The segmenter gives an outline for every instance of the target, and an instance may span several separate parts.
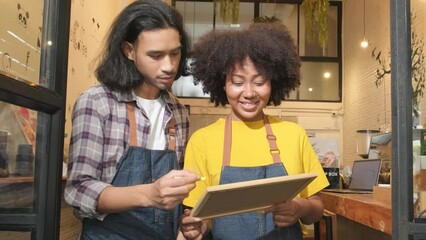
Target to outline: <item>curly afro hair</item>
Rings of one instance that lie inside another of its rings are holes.
[[[193,60],[191,70],[195,84],[202,83],[204,92],[210,94],[210,101],[215,103],[215,106],[221,105],[223,106],[228,103],[226,93],[224,89],[227,74],[233,71],[237,63],[242,65],[247,56],[251,59],[259,73],[271,80],[271,95],[268,104],[278,105],[294,90],[300,85],[300,59],[294,41],[286,27],[280,23],[252,23],[248,29],[240,30],[213,30],[202,36],[194,46],[194,50],[192,54]]]

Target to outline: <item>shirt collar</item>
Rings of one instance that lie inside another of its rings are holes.
[[[128,90],[126,91],[112,91],[112,93],[116,98],[118,102],[129,102],[136,101],[136,96],[132,90]],[[170,96],[168,91],[167,90],[163,90],[159,92],[161,96],[165,101],[167,105],[171,105],[175,104],[175,103],[174,99]]]

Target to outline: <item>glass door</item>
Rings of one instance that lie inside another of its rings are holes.
[[[61,199],[63,144],[65,115],[66,87],[69,29],[70,1],[36,0],[29,1],[9,0],[0,0],[0,57],[1,61],[0,70],[0,239],[59,239],[59,230]]]
[[[393,147],[392,166],[392,237],[396,239],[426,239],[426,219],[424,215],[426,207],[425,203],[426,199],[425,190],[426,184],[424,170],[426,165],[422,158],[426,155],[425,148],[426,139],[423,125],[425,121],[421,114],[426,105],[423,93],[425,78],[425,72],[423,44],[424,27],[420,27],[423,23],[418,21],[415,17],[424,17],[424,11],[420,8],[424,5],[420,1],[400,0],[391,0],[391,10],[390,14],[391,22],[391,62],[392,70],[391,74],[392,86],[392,143]]]

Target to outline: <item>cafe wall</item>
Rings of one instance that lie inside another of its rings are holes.
[[[385,77],[383,83],[376,87],[376,69],[380,67],[376,60],[372,57],[372,51],[382,51],[382,56],[390,62],[389,56],[390,46],[390,14],[389,1],[365,1],[365,34],[369,41],[369,46],[366,48],[361,48],[360,43],[363,36],[364,27],[363,22],[363,5],[361,1],[357,0],[347,0],[343,2],[343,107],[344,111],[343,124],[343,134],[344,150],[343,157],[345,164],[351,166],[353,160],[362,158],[357,155],[356,143],[357,135],[357,130],[368,129],[385,130],[390,125],[391,121],[390,82],[390,76]]]
[[[371,1],[365,1],[365,34],[368,39],[370,44],[368,48],[364,49],[360,47],[360,42],[363,35],[363,4],[358,0],[345,0],[343,3],[343,70],[343,108],[344,112],[343,125],[343,137],[344,147],[343,157],[345,164],[352,165],[352,161],[361,158],[356,153],[356,131],[362,129],[390,130],[391,122],[391,84],[390,74],[386,74],[381,83],[376,87],[376,74],[377,70],[382,71],[382,65],[390,70],[390,2],[381,0]],[[412,26],[412,32],[416,33],[419,39],[423,40],[425,32],[425,19],[424,15],[426,8],[426,2],[421,0],[412,0],[411,7],[414,18]],[[420,97],[420,108],[421,112],[426,112],[426,101],[424,97]],[[391,150],[387,149],[382,157],[386,160],[391,159]],[[420,118],[420,125],[426,125],[426,119],[423,113]],[[381,53],[379,59],[383,62],[380,64],[376,58],[379,53]],[[426,64],[422,62],[423,68]]]
[[[66,115],[65,133],[69,136],[71,129],[71,116],[73,105],[80,94],[94,85],[98,83],[93,72],[96,65],[96,61],[104,45],[105,38],[109,29],[110,25],[118,13],[133,0],[72,0],[71,6],[70,32],[68,73]],[[65,152],[68,152],[69,141],[69,137],[66,137],[65,140]],[[169,4],[171,0],[166,0]]]
[[[131,0],[72,0],[71,5],[70,33],[69,48],[68,76],[67,89],[67,95],[65,132],[68,136],[65,139],[65,147],[64,151],[68,152],[70,130],[71,128],[71,116],[73,105],[80,94],[92,86],[98,83],[93,73],[97,57],[102,49],[104,38],[108,31],[111,23],[115,17]]]
[[[41,37],[42,29],[43,5],[40,0],[29,1],[17,0],[10,0],[8,1],[1,1],[2,7],[0,10],[0,30],[2,34],[0,37],[0,72],[6,76],[10,76],[17,79],[42,85],[44,82],[39,82],[40,68]]]
[[[131,1],[101,0],[73,0],[72,5],[70,35],[68,78],[66,122],[65,132],[69,135],[65,139],[65,154],[69,144],[69,137],[71,126],[71,112],[75,101],[82,92],[98,82],[93,75],[95,63],[94,61],[99,53],[103,38],[108,30],[108,26],[119,11]],[[342,118],[341,103],[284,102],[280,107],[270,107],[265,111],[269,114],[287,120],[299,123],[306,128],[309,135],[317,137],[338,139],[340,152],[342,147],[341,140]],[[215,107],[205,98],[183,98],[182,102],[190,107],[191,133],[197,129],[206,125],[214,121],[218,118],[229,112],[229,108]]]
[[[422,50],[421,51],[422,54],[416,56],[416,61],[420,56],[424,57],[420,63],[423,68],[423,74],[425,74],[426,63],[424,58],[426,53],[422,52],[425,51],[424,46],[424,41],[426,34],[426,2],[421,0],[413,0],[411,4],[412,13],[413,15],[412,32],[417,35],[417,40],[421,40],[421,43],[412,44],[412,50],[415,49],[418,51]],[[419,125],[423,126],[423,128],[426,128],[426,96],[424,96],[419,98],[419,104],[420,116]],[[413,72],[421,72],[421,70],[418,71],[413,69]],[[423,76],[425,80],[426,76]],[[422,92],[426,92],[423,89]]]
[[[363,31],[363,7],[358,0],[345,0],[343,6],[343,108],[338,104],[284,102],[280,107],[267,109],[267,113],[292,121],[297,122],[307,129],[308,133],[324,137],[333,137],[338,139],[340,152],[343,160],[343,164],[350,166],[352,161],[360,158],[356,153],[356,131],[362,129],[388,129],[391,123],[390,77],[386,76],[384,82],[377,87],[375,74],[380,65],[372,56],[373,49],[376,49],[376,53],[381,52],[382,57],[389,59],[390,41],[389,18],[389,1],[366,1],[365,12],[365,33],[370,42],[370,46],[364,50],[359,45]],[[91,86],[97,83],[93,73],[94,62],[110,23],[116,14],[131,1],[73,0],[72,5],[69,57],[66,128],[66,133],[70,133],[70,116],[73,104],[80,93]],[[215,108],[205,99],[182,99],[183,102],[191,107],[191,132],[212,122],[230,110],[226,108]],[[418,12],[424,7],[422,1],[418,0],[412,2]],[[422,16],[417,16],[416,28],[421,29],[423,20]],[[69,138],[64,139],[67,147]]]

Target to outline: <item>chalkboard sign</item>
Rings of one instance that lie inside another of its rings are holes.
[[[340,177],[339,172],[339,168],[329,168],[324,167],[323,169],[330,184],[328,187],[325,188],[330,189],[339,189],[340,187],[339,181]]]

